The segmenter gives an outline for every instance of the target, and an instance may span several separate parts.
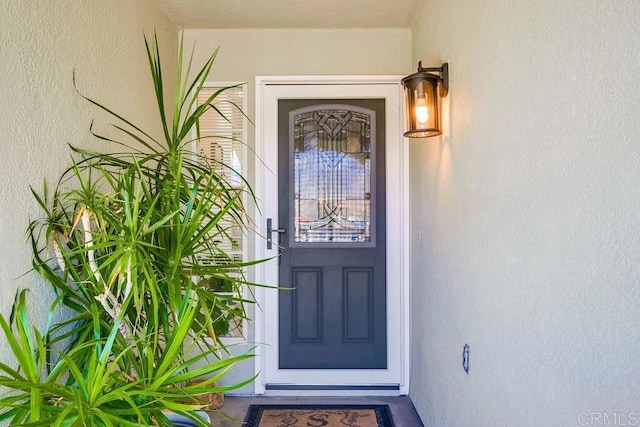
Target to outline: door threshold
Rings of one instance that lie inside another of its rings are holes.
[[[287,384],[267,384],[265,395],[268,396],[397,396],[401,395],[399,384],[373,385],[309,385]]]
[[[268,390],[261,396],[272,397],[350,397],[394,397],[403,396],[399,390]]]
[[[360,385],[320,385],[290,384],[266,384],[266,390],[399,390],[399,385],[395,384],[375,385],[376,384]]]

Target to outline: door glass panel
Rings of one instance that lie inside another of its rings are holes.
[[[350,105],[317,105],[290,112],[291,138],[291,151],[293,155],[293,200],[294,224],[293,243],[352,244],[373,244],[372,231],[375,227],[371,211],[372,201],[371,184],[375,171],[373,158],[375,139],[375,111]]]

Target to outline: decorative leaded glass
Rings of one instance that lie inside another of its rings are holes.
[[[317,105],[290,112],[291,138],[291,149],[293,156],[293,200],[294,224],[293,243],[372,243],[372,201],[371,186],[373,173],[372,169],[375,137],[375,111],[348,105]]]

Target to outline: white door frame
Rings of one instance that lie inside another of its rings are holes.
[[[277,248],[266,250],[266,218],[274,218],[274,228],[278,228],[277,175],[277,99],[332,98],[385,98],[386,151],[387,281],[387,343],[388,368],[384,370],[355,370],[346,375],[344,370],[321,370],[313,371],[279,370],[277,365],[278,347],[278,298],[276,289],[256,288],[255,339],[257,345],[255,363],[255,393],[265,394],[267,384],[292,385],[313,385],[374,386],[400,386],[394,394],[409,394],[409,248],[409,187],[408,145],[400,130],[403,118],[401,76],[257,76],[256,81],[256,137],[255,150],[257,155],[254,188],[259,205],[256,211],[256,226],[255,255],[257,260],[277,256]],[[274,259],[257,265],[254,270],[256,283],[276,285],[278,277],[278,261]],[[316,391],[320,394],[335,393],[334,391]],[[299,380],[304,373],[304,380]]]

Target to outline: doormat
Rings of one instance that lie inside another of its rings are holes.
[[[248,427],[303,427],[314,426],[339,427],[343,426],[360,427],[394,427],[389,405],[251,405],[245,418],[243,426]]]

